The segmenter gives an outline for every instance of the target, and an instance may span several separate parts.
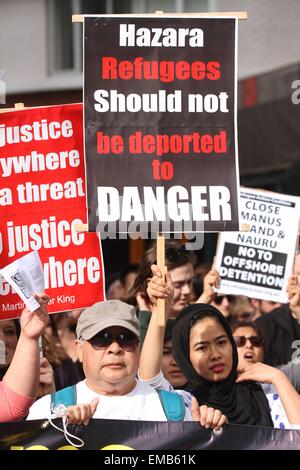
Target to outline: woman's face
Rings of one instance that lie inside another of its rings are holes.
[[[13,320],[6,320],[4,321],[0,321],[0,333],[1,331],[0,339],[4,342],[5,348],[5,364],[0,364],[0,367],[5,366],[10,364],[14,354],[17,345],[18,339],[15,324]]]
[[[264,353],[262,344],[259,346],[252,344],[260,340],[260,339],[255,329],[249,326],[242,326],[244,327],[239,327],[234,330],[233,337],[244,337],[242,343],[240,338],[237,343],[238,357],[238,372],[241,372],[246,367],[257,362],[262,362],[263,360]],[[242,344],[245,340],[245,344],[243,346],[239,346],[240,343]],[[249,338],[254,338],[251,342]]]
[[[174,388],[178,388],[182,387],[187,383],[187,379],[186,379],[176,363],[174,357],[172,353],[172,339],[164,342],[162,362],[161,366],[164,377],[169,381]]]
[[[201,377],[209,381],[220,381],[226,379],[230,373],[232,368],[232,358],[233,352],[231,343],[222,325],[213,318],[207,317],[197,322],[190,330],[190,360],[194,368]]]

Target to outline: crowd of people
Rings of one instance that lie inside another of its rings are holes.
[[[155,421],[178,420],[193,420],[208,428],[218,428],[227,423],[274,427],[285,429],[300,426],[300,359],[296,353],[300,335],[300,255],[296,255],[294,273],[289,279],[288,290],[289,302],[285,305],[244,296],[222,295],[215,293],[220,281],[219,273],[213,267],[197,264],[197,256],[175,240],[166,241],[166,272],[162,273],[157,266],[155,244],[144,254],[141,264],[126,267],[118,277],[114,275],[107,289],[107,299],[82,310],[48,316],[47,309],[48,296],[44,293],[36,295],[41,307],[33,313],[25,308],[20,320],[0,320],[0,337],[5,353],[0,364],[0,421],[43,419],[53,416],[53,404],[58,392],[69,387],[74,391],[73,402],[66,406],[65,413],[70,423],[87,424],[91,418]],[[177,414],[171,418],[162,398],[165,392],[176,401]],[[166,320],[164,326],[158,326],[158,299],[165,299]],[[40,353],[39,342],[42,336],[43,358]]]

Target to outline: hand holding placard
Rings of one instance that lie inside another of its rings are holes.
[[[34,293],[39,292],[43,292],[44,288],[44,274],[40,258],[37,251],[33,251],[13,262],[0,270],[1,274],[14,289],[24,302],[31,312],[35,311],[36,309],[40,308],[40,304],[33,296]]]

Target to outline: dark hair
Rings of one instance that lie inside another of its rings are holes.
[[[203,292],[203,286],[204,288],[203,280],[198,276],[194,276],[192,279],[192,284],[193,292],[195,296],[195,299],[198,299]]]
[[[116,272],[112,272],[105,275],[105,282],[106,292],[112,284],[117,280],[120,280],[120,272],[118,271]]]
[[[197,313],[191,318],[190,325],[190,329],[199,321],[200,321],[206,318],[212,318],[216,321],[218,321],[218,320],[213,312],[207,311],[208,312],[203,311],[198,313]]]
[[[238,328],[247,327],[251,328],[255,331],[259,338],[261,338],[263,341],[262,347],[265,355],[265,345],[266,343],[265,338],[266,340],[264,332],[260,326],[255,323],[257,322],[250,321],[244,320],[246,321],[237,321],[232,324],[231,325],[232,334],[234,335],[234,333]]]
[[[19,339],[21,331],[20,323],[19,319],[13,319],[13,320],[15,327],[16,331],[16,335]]]
[[[137,273],[139,270],[139,264],[137,263],[132,263],[127,265],[120,271],[120,275],[119,278],[123,286],[125,285],[126,276],[131,273]]]
[[[175,323],[175,319],[172,318],[167,320],[166,325],[164,336],[164,343],[165,343],[170,340],[172,340],[172,336],[173,328]]]
[[[166,240],[165,245],[165,264],[168,270],[169,271],[182,266],[190,262],[194,266],[196,262],[197,258],[194,252],[189,250],[185,250],[185,246],[174,240]],[[143,256],[138,274],[133,287],[133,295],[140,293],[146,297],[147,281],[152,275],[151,265],[157,263],[156,254],[156,242],[145,252]]]

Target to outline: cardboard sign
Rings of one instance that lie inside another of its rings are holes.
[[[50,313],[86,307],[104,298],[104,290],[103,266],[100,242],[96,234],[75,233],[75,225],[86,223],[86,205],[82,123],[82,104],[34,108],[0,114],[0,171],[1,177],[0,200],[0,240],[1,268],[33,250],[38,250],[44,268],[45,290],[51,298],[49,309]],[[18,317],[25,305],[4,279],[0,275],[0,319]]]
[[[236,122],[236,18],[156,17],[84,17],[84,77],[85,143],[89,221],[89,230],[103,232],[195,232],[233,230],[239,230],[237,191],[239,181],[237,159]]]
[[[226,294],[245,295],[250,297],[284,303],[288,301],[286,290],[289,276],[292,274],[293,264],[298,233],[300,209],[300,198],[266,191],[242,188],[240,196],[241,222],[248,225],[250,231],[237,233],[220,234],[218,242],[215,267],[219,271],[221,278],[221,283],[218,291]]]

